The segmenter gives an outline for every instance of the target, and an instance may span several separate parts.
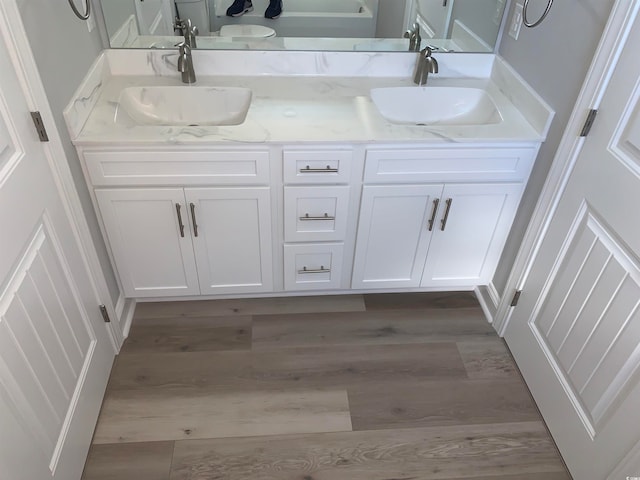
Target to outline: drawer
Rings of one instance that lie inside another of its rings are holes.
[[[485,181],[519,181],[528,177],[538,148],[497,149],[487,148],[488,149],[477,148],[473,149],[409,149],[387,150],[369,150],[366,155],[364,183],[402,183],[462,181],[466,182]]]
[[[351,164],[353,153],[351,149],[339,149],[335,150],[316,150],[312,151],[304,150],[285,150],[283,154],[284,183],[301,184],[344,183],[348,183],[350,178]]]
[[[284,282],[285,290],[308,290],[337,289],[341,288],[341,274],[343,259],[343,244],[307,244],[303,245],[284,245]]]
[[[332,186],[326,187],[318,186],[316,187],[284,187],[284,234],[285,242],[324,241],[344,240],[347,223],[349,195],[349,186]]]
[[[193,185],[197,184],[218,185],[238,184],[242,185],[269,184],[269,152],[252,150],[180,151],[101,151],[85,150],[83,154],[89,175],[94,186],[157,185]]]

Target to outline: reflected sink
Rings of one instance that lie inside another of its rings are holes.
[[[500,123],[502,118],[494,102],[485,90],[476,88],[452,87],[415,87],[393,87],[372,89],[370,93],[373,102],[383,117],[390,122],[399,124],[422,125],[483,125]]]
[[[116,114],[116,122],[122,121],[122,113],[126,113],[133,122],[139,125],[152,125],[175,126],[179,125],[198,126],[223,126],[238,125],[244,122],[251,102],[252,94],[251,89],[233,87],[159,86],[157,87],[130,87],[123,90],[120,96],[118,110]]]

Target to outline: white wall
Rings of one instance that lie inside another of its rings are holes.
[[[405,30],[404,20],[406,0],[379,0],[376,34],[376,38],[401,38]]]
[[[30,43],[63,144],[70,167],[103,269],[114,305],[119,295],[116,279],[108,258],[106,248],[101,235],[78,158],[67,131],[62,112],[91,65],[103,48],[97,28],[89,34],[86,23],[75,17],[66,0],[19,0],[18,4]],[[81,10],[84,5],[82,0],[74,0]]]
[[[557,112],[546,142],[542,147],[501,260],[493,280],[494,286],[502,293],[519,247],[569,118],[614,2],[614,0],[556,0],[548,17],[541,25],[533,29],[523,27],[517,42],[505,33],[499,52],[550,105]],[[531,20],[535,20],[541,10],[546,4],[546,0],[531,1]]]

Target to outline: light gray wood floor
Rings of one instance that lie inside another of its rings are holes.
[[[485,480],[565,480],[570,478],[502,340],[486,322],[472,293],[442,293],[438,294],[399,294],[157,303],[139,304],[131,332],[114,366],[85,470],[83,480],[388,480],[466,479]]]

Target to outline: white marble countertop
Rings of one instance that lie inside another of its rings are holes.
[[[496,124],[469,126],[420,126],[391,124],[381,116],[369,97],[370,88],[413,85],[411,78],[371,76],[257,75],[248,76],[222,75],[212,76],[198,75],[197,86],[240,86],[252,89],[253,97],[245,122],[236,126],[143,126],[115,120],[121,90],[130,86],[182,85],[178,73],[118,75],[115,67],[105,73],[109,67],[97,65],[93,74],[95,86],[87,79],[65,113],[73,141],[77,145],[124,145],[230,143],[239,144],[321,142],[380,143],[413,142],[539,142],[544,140],[548,126],[552,112],[535,103],[535,95],[523,95],[503,68],[496,73],[495,64],[490,78],[459,78],[433,75],[429,80],[429,85],[485,88],[500,111],[503,121]]]

